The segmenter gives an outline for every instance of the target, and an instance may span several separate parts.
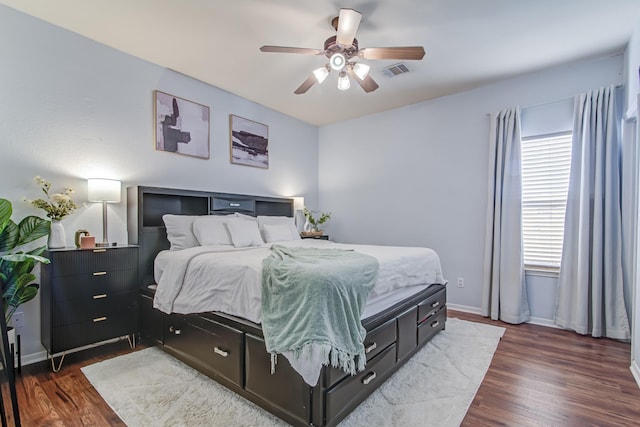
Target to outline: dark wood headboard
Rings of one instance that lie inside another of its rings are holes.
[[[154,187],[138,186],[127,188],[127,211],[128,243],[139,245],[139,274],[140,288],[154,283],[153,270],[154,259],[161,250],[169,249],[165,226],[162,218],[163,214],[191,215],[219,215],[237,212],[253,216],[293,216],[293,199],[186,190]]]

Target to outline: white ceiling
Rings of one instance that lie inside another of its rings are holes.
[[[0,0],[3,4],[159,65],[175,70],[273,109],[318,126],[418,102],[465,90],[508,77],[579,59],[622,52],[635,26],[640,25],[640,0],[250,0]],[[422,61],[405,61],[413,72],[392,78],[382,75],[382,69],[399,61],[370,61],[372,77],[381,85],[377,91],[367,94],[355,84],[346,92],[337,91],[335,72],[321,85],[315,85],[304,96],[292,93],[314,69],[327,63],[323,56],[270,53],[260,53],[259,46],[276,45],[322,49],[325,39],[336,34],[329,22],[342,7],[354,8],[364,14],[356,37],[361,47],[424,46],[427,54]]]

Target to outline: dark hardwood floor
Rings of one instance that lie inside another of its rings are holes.
[[[495,354],[490,368],[463,422],[462,426],[640,426],[640,390],[629,370],[630,358],[630,345],[611,340],[589,338],[571,332],[532,325],[510,325],[462,312],[449,311],[449,316],[472,321],[504,326],[506,330]],[[62,369],[59,373],[53,373],[47,361],[24,367],[17,384],[22,422],[26,426],[120,426],[124,425],[88,382],[79,369],[84,366],[131,351],[126,340],[66,356]],[[145,347],[139,344],[137,350]]]

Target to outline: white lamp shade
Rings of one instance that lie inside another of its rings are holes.
[[[353,71],[357,76],[360,80],[364,80],[368,74],[370,67],[369,65],[361,63],[356,63],[353,67]]]
[[[338,79],[337,88],[342,91],[346,90],[350,88],[350,82],[348,77],[345,72],[341,72],[339,77]]]
[[[293,201],[294,199],[293,207],[294,211],[303,210],[304,208],[304,197],[292,197]]]
[[[121,200],[121,182],[117,180],[107,179],[100,179],[94,178],[92,179],[88,179],[88,200],[91,202],[106,202],[119,203]]]
[[[321,67],[313,71],[313,73],[319,85],[320,84],[326,79],[326,78],[329,74],[329,70],[325,67]]]

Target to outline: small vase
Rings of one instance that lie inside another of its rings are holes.
[[[50,231],[48,239],[48,248],[52,249],[59,248],[64,248],[66,240],[64,228],[62,224],[59,220],[51,220]]]
[[[311,223],[307,220],[305,223],[303,228],[304,232],[311,232],[313,229],[313,227]]]

